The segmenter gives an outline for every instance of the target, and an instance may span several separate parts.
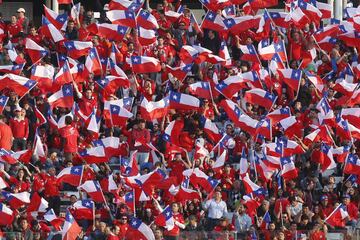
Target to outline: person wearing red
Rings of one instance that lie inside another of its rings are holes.
[[[41,173],[42,177],[44,180],[44,195],[49,204],[49,209],[53,208],[54,211],[56,215],[59,215],[60,211],[61,201],[60,197],[59,184],[56,177],[56,171],[54,167],[50,167],[48,171],[48,174],[44,173]]]
[[[132,151],[137,150],[136,158],[139,165],[148,162],[149,158],[149,148],[143,145],[137,146],[135,146],[135,141],[139,139],[147,143],[150,143],[150,132],[146,127],[146,121],[142,119],[140,119],[138,123],[134,125],[133,129],[131,132],[131,149]]]
[[[309,240],[326,240],[327,228],[325,224],[315,223],[315,224],[310,234]]]
[[[76,92],[79,99],[78,102],[79,108],[81,111],[85,116],[89,116],[93,111],[94,108],[97,108],[97,97],[96,99],[93,95],[93,91],[90,88],[86,89],[85,94],[86,95],[81,94],[77,86],[77,84],[74,84],[74,88]]]
[[[333,207],[330,203],[329,205],[328,196],[326,195],[322,195],[320,198],[320,208],[319,212],[322,217],[325,218],[329,216],[333,210]]]
[[[28,38],[29,38],[35,42],[40,45],[41,44],[42,38],[37,32],[37,30],[35,26],[32,26],[29,31],[29,33]]]
[[[172,169],[171,170],[170,174],[169,172],[169,177],[175,177],[177,180],[177,184],[180,184],[183,179],[183,177],[182,172],[187,169],[191,168],[191,165],[188,160],[187,158],[187,161],[182,160],[181,153],[177,153],[174,158],[173,160],[168,163],[168,168]],[[187,157],[187,154],[186,155]]]
[[[172,212],[174,220],[175,225],[174,226],[171,230],[165,230],[164,233],[164,237],[167,239],[171,240],[175,240],[179,238],[180,233],[180,229],[185,229],[185,224],[183,216],[180,212],[179,214],[179,204],[175,202],[173,203],[172,204]]]
[[[8,24],[7,29],[8,35],[12,42],[13,43],[17,43],[18,41],[18,37],[19,35],[23,30],[22,26],[17,22],[17,18],[14,14],[11,18],[11,22],[12,23]]]
[[[225,218],[227,217],[222,217],[220,220],[219,224],[214,228],[214,232],[222,233],[221,235],[214,239],[220,240],[221,239],[230,239],[228,240],[234,239],[229,232],[234,232],[235,230],[235,228],[233,224],[229,224],[227,219]]]
[[[26,166],[24,166],[24,167],[18,170],[16,177],[10,175],[5,171],[2,169],[0,169],[0,175],[6,179],[10,186],[15,192],[19,192],[28,191],[31,189],[31,185],[29,181],[27,179],[28,176],[31,176],[31,174]]]
[[[14,137],[13,146],[14,147],[12,147],[14,151],[23,150],[26,148],[26,143],[29,133],[29,124],[28,120],[25,116],[22,116],[22,109],[18,106],[15,110],[15,118],[11,119],[9,124],[12,131]]]
[[[79,134],[77,129],[73,126],[72,127],[72,122],[73,120],[71,116],[67,116],[65,117],[65,121],[66,127],[62,128],[60,133],[63,139],[64,147],[64,156],[66,161],[72,161],[73,157],[74,154],[78,152],[78,140]]]
[[[119,229],[119,233],[117,234],[120,239],[124,239],[128,230],[129,227],[128,222],[128,217],[125,215],[124,215],[120,217],[120,220],[115,220],[114,223]]]
[[[0,115],[0,148],[7,150],[11,150],[12,145],[13,141],[13,134],[11,129],[3,120],[4,116],[2,115]]]
[[[27,33],[29,24],[29,19],[25,16],[25,12],[26,12],[24,8],[20,8],[17,10],[18,20],[17,18],[17,23],[21,26],[25,33]]]
[[[221,175],[221,182],[224,190],[230,190],[234,181],[235,181],[235,173],[236,173],[234,169],[233,169],[229,163],[226,163],[224,167],[223,173]]]
[[[346,209],[349,215],[349,219],[347,223],[347,225],[350,225],[354,227],[356,226],[358,218],[358,213],[359,209],[357,208],[355,204],[350,201],[350,195],[346,194],[343,196],[342,202]]]

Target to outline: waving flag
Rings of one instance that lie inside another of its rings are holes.
[[[220,102],[220,106],[224,109],[227,115],[230,119],[231,121],[236,122],[237,122],[239,118],[242,113],[242,112],[238,105],[237,105],[232,101],[228,99],[227,100],[223,100]]]
[[[96,35],[98,35],[107,39],[114,41],[122,41],[125,36],[126,32],[128,31],[128,27],[122,26],[117,24],[113,24],[103,23],[101,24],[97,24],[97,31]]]
[[[358,128],[360,127],[360,108],[343,108],[340,113],[341,117],[346,120],[351,124]],[[1,103],[1,99],[0,101]]]
[[[169,189],[170,194],[171,194],[176,197],[175,198],[177,201],[182,202],[187,201],[185,200],[201,199],[199,192],[191,189],[189,189],[182,185],[175,187],[173,184]]]
[[[82,150],[84,151],[79,152],[80,157],[89,164],[93,164],[96,163],[96,164],[100,163],[104,163],[108,162],[109,158],[106,156],[104,147],[103,146],[99,146],[97,147],[89,148]]]
[[[259,62],[259,59],[255,48],[254,45],[250,44],[248,45],[240,45],[240,49],[243,54],[241,57],[241,60],[245,61],[258,62]]]
[[[258,122],[257,127],[255,133],[256,135],[259,134],[264,137],[270,140],[272,139],[272,129],[271,120],[266,118],[264,118]]]
[[[282,120],[291,116],[290,108],[288,107],[281,107],[283,108],[279,108],[269,113],[268,113],[267,117],[271,119],[272,123],[272,124],[276,124]]]
[[[248,174],[246,174],[242,181],[244,185],[245,191],[247,194],[251,194],[252,193],[256,195],[263,195],[265,194],[265,190],[252,181],[251,180]]]
[[[360,160],[357,155],[353,154],[348,154],[347,158],[345,162],[344,171],[345,174],[351,174],[360,175]]]
[[[82,166],[75,166],[73,167],[68,167],[63,169],[57,176],[57,181],[60,182],[64,182],[69,184],[73,186],[78,186],[81,184],[82,174],[83,176],[84,167]]]
[[[281,175],[284,179],[288,179],[287,180],[296,178],[298,175],[297,169],[293,161],[293,157],[280,157],[281,169]]]
[[[168,206],[155,218],[154,223],[159,226],[162,227],[167,228],[165,229],[169,230],[173,229],[175,225],[173,215],[172,216],[172,211],[171,206]]]
[[[92,42],[74,41],[66,41],[64,44],[65,48],[67,49],[68,55],[72,58],[76,59],[82,56],[83,56],[87,55],[90,49],[93,48],[93,44]]]
[[[98,181],[93,181],[89,180],[87,181],[78,187],[79,190],[84,190],[94,201],[98,203],[102,203],[106,201],[106,199],[105,199],[100,185]]]
[[[4,204],[2,203],[0,203],[0,225],[4,226],[9,225],[13,222],[14,218],[14,216],[13,211]]]
[[[311,18],[310,20],[305,13],[304,13],[300,7],[296,7],[293,11],[290,12],[286,19],[287,21],[291,21],[294,25],[300,28],[304,27],[307,24],[311,22]]]
[[[218,156],[216,160],[212,166],[212,169],[215,171],[213,172],[219,173],[222,169],[225,163],[226,159],[227,151],[225,150],[220,154],[222,155]]]
[[[89,51],[89,53],[85,61],[85,68],[87,69],[88,73],[92,73],[95,75],[101,75],[102,73],[102,67],[100,59],[97,51],[96,48],[91,48]]]
[[[348,212],[347,212],[346,208],[343,204],[339,204],[334,210],[325,220],[325,222],[333,227],[345,227],[346,221],[346,220],[349,216]]]
[[[193,47],[188,45],[184,45],[180,50],[179,54],[179,58],[186,64],[190,64],[194,62],[194,60],[198,57],[199,53],[198,50]]]
[[[0,66],[0,72],[5,73],[11,73],[19,75],[22,71],[24,66],[25,66],[25,64],[21,64],[19,65],[6,65]]]
[[[324,84],[322,80],[318,75],[309,73],[307,70],[305,73],[306,76],[309,80],[315,87],[315,88],[321,92],[322,92],[324,88]]]
[[[64,38],[60,31],[44,16],[42,16],[42,25],[41,30],[40,30],[42,34],[43,34],[47,37],[51,39],[56,43],[61,41],[65,39]]]
[[[248,172],[249,168],[249,166],[247,158],[245,151],[245,148],[242,148],[242,151],[240,159],[239,170],[239,178],[242,179],[245,177]]]
[[[66,30],[68,17],[67,13],[61,14],[61,15],[56,13],[56,12],[48,8],[44,5],[44,10],[46,18],[59,30],[65,31]]]
[[[134,28],[136,27],[135,14],[134,12],[126,10],[113,10],[106,12],[106,15],[109,20],[114,24],[118,24],[132,28]]]
[[[103,78],[96,81],[101,88],[105,91],[107,95],[114,94],[118,88],[122,87],[127,88],[130,86],[130,83],[128,79],[127,78],[123,78],[121,77],[108,75]]]
[[[169,73],[170,74],[174,76],[172,77],[176,77],[179,81],[183,81],[184,79],[188,74],[189,73],[191,73],[191,68],[192,70],[193,63],[189,63],[191,64],[182,64],[178,67],[174,67],[174,68],[167,65],[166,68]]]
[[[225,30],[225,25],[223,21],[223,18],[215,12],[211,11],[208,11],[202,23],[201,28],[203,29],[207,29],[219,32],[221,32]]]
[[[221,135],[215,123],[214,123],[209,119],[205,119],[204,126],[204,131],[208,138],[214,143],[216,143],[220,141],[221,137]]]
[[[49,53],[44,49],[44,48],[40,46],[32,40],[29,38],[27,38],[26,41],[25,45],[25,49],[26,49],[30,57],[33,64],[36,63],[46,55]]]
[[[143,223],[140,219],[133,217],[132,217],[130,221],[129,228],[127,234],[128,234],[135,238],[133,239],[155,240],[154,234],[153,233],[150,227]]]
[[[255,88],[245,92],[244,98],[248,103],[255,104],[262,106],[266,109],[271,109],[273,105],[277,98],[275,95],[271,94],[268,92],[259,88]]]
[[[199,81],[200,82],[193,83],[189,85],[189,92],[192,94],[197,96],[201,98],[211,99],[210,86],[209,82]]]
[[[169,106],[170,108],[175,109],[192,110],[196,109],[200,107],[200,102],[197,98],[187,94],[170,91],[169,98],[170,105]]]
[[[62,86],[60,90],[56,92],[48,98],[48,101],[49,103],[53,108],[58,107],[70,108],[72,107],[74,102],[73,95],[73,89],[71,84],[66,84]]]
[[[15,92],[20,97],[21,97],[30,91],[37,83],[36,81],[28,79],[28,78],[17,75],[11,74],[7,74],[3,76],[0,76],[0,90],[4,89],[5,88],[9,88]]]
[[[109,3],[109,10],[132,10],[130,11],[136,12],[137,9],[141,7],[141,5],[139,2],[139,1],[119,0],[111,0]]]
[[[281,41],[277,43],[272,43],[271,45],[265,46],[264,47],[263,43],[259,43],[258,50],[259,55],[260,55],[263,60],[271,60],[276,52],[279,56],[280,56],[281,60],[286,61],[286,50],[284,46],[284,42],[282,41]]]
[[[10,60],[14,63],[18,64],[22,64],[26,63],[25,59],[24,59],[18,55],[15,49],[15,48],[12,47],[8,49],[8,53]],[[34,62],[32,57],[34,56],[30,56],[31,59],[34,64]],[[25,44],[25,46],[26,50],[29,46],[29,44],[27,48]],[[45,53],[46,55],[47,53],[44,49]],[[41,46],[35,45],[38,47],[39,47]],[[25,41],[27,42],[27,38]],[[40,55],[43,54],[42,52]]]
[[[167,113],[168,112],[169,100],[168,98],[164,98],[159,101],[155,102],[151,101],[150,102],[144,97],[143,97],[140,103],[140,109],[141,117],[145,119],[146,120],[151,121],[155,119],[163,118]]]
[[[55,229],[59,231],[63,225],[65,219],[61,218],[58,218],[55,213],[53,209],[51,209],[45,213],[44,216],[44,220],[45,220],[51,224]]]
[[[121,154],[121,146],[119,138],[115,137],[105,137],[107,138],[103,138],[95,140],[92,142],[95,147],[99,146],[103,146],[105,150],[105,152],[108,157],[117,156]]]
[[[70,67],[69,66],[68,61],[65,61],[65,64],[61,67],[59,71],[55,76],[53,84],[54,85],[58,88],[60,88],[65,84],[72,83],[73,81],[72,75],[70,71]]]
[[[30,203],[27,208],[27,212],[31,214],[33,215],[31,216],[37,216],[38,212],[40,212],[45,213],[47,208],[48,208],[48,203],[44,198],[40,197],[38,193],[36,192],[32,195]]]
[[[232,62],[226,42],[223,39],[220,46],[219,54],[219,58],[220,57],[226,61],[221,64],[224,66],[230,66]]]
[[[180,145],[179,142],[179,136],[184,126],[184,122],[181,120],[174,120],[169,123],[164,132],[163,139],[168,142],[170,142],[176,145]]]
[[[161,69],[161,65],[159,60],[155,58],[151,57],[143,56],[131,56],[127,61],[130,65],[132,68],[133,72],[140,73],[144,73],[159,72]]]
[[[7,104],[9,97],[2,95],[0,97],[0,115],[3,111],[3,110]]]
[[[112,125],[117,126],[124,126],[129,118],[133,117],[133,114],[124,108],[115,103],[114,104],[110,104],[109,108],[111,120]]]
[[[320,156],[318,160],[319,162],[322,166],[322,172],[326,171],[326,170],[335,168],[336,166],[336,164],[333,157],[333,150],[332,146],[330,146],[324,143],[322,143],[320,149]]]
[[[340,136],[341,139],[350,140],[352,139],[350,128],[350,127],[347,121],[338,116],[337,118],[336,116],[336,122],[335,127],[337,135]]]
[[[215,86],[215,89],[220,93],[226,97],[226,98],[231,99],[237,92],[246,87],[246,81],[242,76],[238,75],[233,75],[235,76],[230,76],[225,79]]]
[[[127,207],[133,212],[135,212],[135,200],[134,191],[130,191],[132,192],[127,192],[124,196],[124,201]]]
[[[337,25],[329,25],[320,29],[313,34],[314,39],[319,43],[321,41],[327,37],[335,37],[339,31],[339,25],[335,24]]]
[[[16,209],[20,208],[25,205],[30,203],[30,194],[29,192],[11,193],[5,191],[1,191],[2,194],[5,199],[5,201],[14,209]]]
[[[62,231],[61,230],[62,238],[64,240],[73,240],[77,239],[77,238],[82,231],[82,229],[77,223],[74,218],[71,214],[69,210],[68,209],[65,216],[65,220]]]
[[[259,24],[260,19],[250,15],[246,15],[244,16],[232,18],[228,18],[223,20],[224,24],[229,31],[234,34],[238,34],[247,30],[251,28],[257,28]]]
[[[134,151],[130,156],[129,161],[123,162],[121,164],[121,169],[123,174],[128,177],[132,176],[136,176],[139,174],[139,170],[137,164],[136,157],[137,151]]]
[[[49,65],[44,66],[40,65],[34,65],[31,72],[31,76],[30,79],[37,81],[38,85],[37,83],[38,88],[42,90],[44,92],[49,92],[53,90],[52,88],[53,82],[53,77],[55,73],[55,69],[53,66]]]
[[[143,9],[141,9],[136,19],[136,21],[138,25],[139,26],[146,29],[158,29],[159,27],[158,23],[155,17],[147,11]]]
[[[166,20],[172,23],[173,23],[177,22],[179,18],[184,14],[180,13],[170,10],[165,10],[165,16]]]
[[[190,182],[195,186],[200,186],[206,191],[209,193],[211,193],[216,187],[219,183],[219,181],[215,179],[208,176],[198,168],[194,168],[196,169],[189,169],[184,171],[183,174],[185,177],[189,177],[190,178]]]
[[[154,44],[157,40],[156,32],[153,30],[146,29],[141,27],[138,27],[138,39],[139,43],[143,46],[146,46]]]
[[[279,69],[278,71],[280,78],[281,79],[292,89],[295,91],[298,91],[300,85],[300,81],[302,77],[302,72],[301,70],[287,69]]]
[[[94,217],[95,211],[95,205],[93,201],[86,199],[84,200],[80,200],[76,202],[72,205],[73,211],[74,209],[74,214],[77,219],[80,219],[93,220],[95,216]]]

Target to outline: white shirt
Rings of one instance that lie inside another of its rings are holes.
[[[227,213],[227,206],[225,202],[221,200],[221,201],[217,203],[214,199],[213,199],[206,201],[206,202],[204,206],[205,209],[208,210],[208,218],[216,219],[220,219],[221,217],[225,217],[225,216]]]

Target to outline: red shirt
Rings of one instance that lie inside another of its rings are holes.
[[[173,229],[169,230],[171,231],[165,230],[164,232],[164,236],[178,236],[180,233],[180,228],[175,224]],[[175,220],[180,223],[184,224],[184,220],[182,214],[178,213],[173,213],[173,216],[174,220]]]
[[[82,112],[84,115],[88,116],[92,113],[93,109],[93,108],[97,106],[97,100],[93,97],[90,99],[89,99],[84,96],[80,99],[79,104],[79,108]]]
[[[180,143],[180,147],[181,147],[185,148],[187,152],[193,151],[192,150],[194,147],[195,141],[196,140],[190,137],[188,132],[182,132],[181,134],[180,132],[179,139],[181,139]]]
[[[10,120],[10,125],[12,132],[14,136],[14,138],[27,138],[29,133],[29,125],[28,120],[27,118],[20,120],[16,118],[14,118]]]
[[[29,183],[25,181],[21,181],[14,177],[10,176],[9,182],[12,183],[9,185],[15,186],[15,188],[19,191],[17,192],[29,191],[30,189],[30,185]]]
[[[178,185],[179,184],[180,184],[183,178],[182,172],[185,170],[185,167],[183,162],[179,161],[175,160],[177,161],[170,161],[168,164],[168,166],[171,170],[169,174],[170,177],[176,177]]]
[[[69,153],[76,153],[78,150],[78,138],[79,134],[77,130],[77,129],[70,125],[68,125],[61,130],[61,136],[65,139],[64,148],[64,152]]]
[[[9,24],[7,27],[7,28],[9,35],[11,35],[12,38],[14,38],[14,36],[18,34],[23,30],[21,25],[18,23],[14,24],[15,25]]]
[[[6,150],[11,150],[12,145],[12,141],[13,135],[11,128],[6,124],[4,123],[0,123],[0,148],[2,148]]]
[[[135,147],[134,144],[135,144],[135,140],[140,138],[144,138],[146,143],[149,143],[150,141],[150,133],[148,129],[133,129],[131,133],[131,148],[132,150],[136,149],[140,152],[149,152],[149,148],[145,146],[139,146]]]
[[[308,239],[313,240],[319,240],[326,239],[325,233],[321,231],[318,231],[314,232],[310,234],[310,238]]]
[[[51,197],[58,196],[60,195],[59,188],[59,187],[56,176],[50,176],[43,174],[44,180],[45,178],[45,185],[44,183],[45,190],[44,188],[44,193],[46,197]]]

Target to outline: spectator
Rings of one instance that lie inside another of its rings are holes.
[[[13,135],[11,127],[8,125],[3,121],[4,117],[3,115],[0,115],[0,148],[2,148],[6,150],[11,150],[13,143]]]
[[[23,108],[18,107],[13,111],[15,112],[15,116],[14,118],[10,120],[10,127],[12,131],[14,137],[13,146],[12,148],[14,151],[23,150],[26,148],[26,143],[29,133],[29,124],[28,120],[25,116],[25,112],[22,112]]]
[[[245,208],[243,204],[239,204],[236,208],[233,216],[235,228],[240,238],[244,238],[245,237],[247,232],[249,231],[252,224],[252,221],[250,217],[246,213]]]
[[[204,210],[208,212],[207,216],[206,229],[208,231],[212,231],[214,228],[219,222],[222,217],[226,217],[227,213],[227,206],[225,202],[221,199],[222,197],[221,192],[217,191],[214,194],[214,198],[206,201],[203,205]]]

